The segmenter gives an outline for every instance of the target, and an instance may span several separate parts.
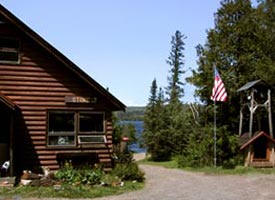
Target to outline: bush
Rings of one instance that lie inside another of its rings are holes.
[[[129,181],[137,180],[136,181],[140,182],[144,181],[144,172],[143,172],[139,169],[137,164],[135,163],[129,163],[127,164],[117,164],[113,170],[112,173],[112,175],[117,176],[122,180],[126,181],[130,180]]]
[[[76,184],[80,184],[93,185],[98,184],[100,183],[102,178],[103,178],[104,172],[103,173],[102,169],[98,168],[91,169],[91,167],[87,166],[85,166],[79,169],[74,169],[70,163],[65,163],[65,165],[62,169],[58,170],[56,174],[55,173],[55,178],[64,182],[65,183],[72,185]]]
[[[116,152],[115,155],[115,160],[114,158],[115,163],[125,164],[132,163],[133,161],[133,153],[127,150],[126,152]]]
[[[198,167],[213,166],[213,151],[214,147],[213,134],[213,129],[212,125],[202,127],[198,126],[199,127],[194,127],[190,133],[188,138],[188,142],[186,147],[181,155],[177,156],[177,161],[180,167]],[[237,165],[242,163],[242,159],[239,154],[238,137],[235,135],[230,134],[226,126],[222,126],[217,128],[217,165],[221,166],[225,168],[233,168]]]

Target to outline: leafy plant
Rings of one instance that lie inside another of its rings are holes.
[[[145,181],[144,180],[144,172],[141,171],[136,163],[130,163],[126,164],[117,164],[111,173],[113,173],[111,174],[120,178],[125,181],[130,180],[135,180],[139,182]]]
[[[196,167],[213,166],[213,151],[214,147],[213,136],[213,128],[212,124],[207,126],[195,126],[190,134],[189,133],[188,143],[185,149],[182,154],[176,157],[178,163],[180,167]],[[242,163],[242,159],[239,155],[238,137],[230,134],[225,125],[221,127],[217,128],[217,164],[226,168],[233,168],[237,165]]]
[[[65,183],[72,185],[80,184],[91,185],[99,184],[104,175],[104,172],[99,168],[92,168],[88,166],[85,166],[79,169],[74,169],[70,163],[65,163],[64,167],[62,169],[58,170],[56,174],[55,173],[55,178],[64,182]]]

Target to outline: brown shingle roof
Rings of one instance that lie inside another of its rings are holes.
[[[272,142],[275,143],[275,139],[274,139],[269,135],[266,133],[262,131],[258,131],[260,132],[256,132],[249,140],[248,134],[249,135],[248,133],[243,134],[240,138],[240,147],[241,145],[240,150],[241,150],[245,149],[247,146],[251,144],[260,137],[263,136],[265,137]]]

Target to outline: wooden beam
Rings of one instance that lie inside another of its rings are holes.
[[[272,100],[271,102],[271,91],[272,90],[268,89],[268,111],[269,125],[270,136],[273,138],[274,138],[273,132],[272,119],[271,104]]]
[[[250,112],[249,130],[249,138],[251,138],[253,133],[252,134],[253,128],[253,122],[254,106],[254,89],[252,89],[251,94]],[[252,146],[250,143],[248,150],[247,158],[246,161],[245,166],[249,166],[251,161],[251,156]]]
[[[10,176],[12,177],[14,174],[14,165],[13,150],[13,142],[14,126],[14,114],[12,111],[10,114],[10,142],[9,147],[10,163]]]
[[[241,107],[240,112],[240,117],[239,130],[239,135],[240,137],[242,133],[243,119],[243,112],[242,111],[243,107]]]
[[[253,126],[253,121],[254,107],[254,89],[252,89],[251,94],[251,101],[249,109],[250,107],[250,114],[249,129],[249,138],[253,137],[252,136]]]

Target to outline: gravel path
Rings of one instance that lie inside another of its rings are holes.
[[[143,190],[128,193],[117,196],[98,198],[95,200],[275,200],[275,175],[245,175],[241,176],[235,175],[206,175],[202,173],[185,172],[185,171],[174,169],[167,169],[162,167],[146,165],[141,165],[141,168],[146,172],[146,184]]]

